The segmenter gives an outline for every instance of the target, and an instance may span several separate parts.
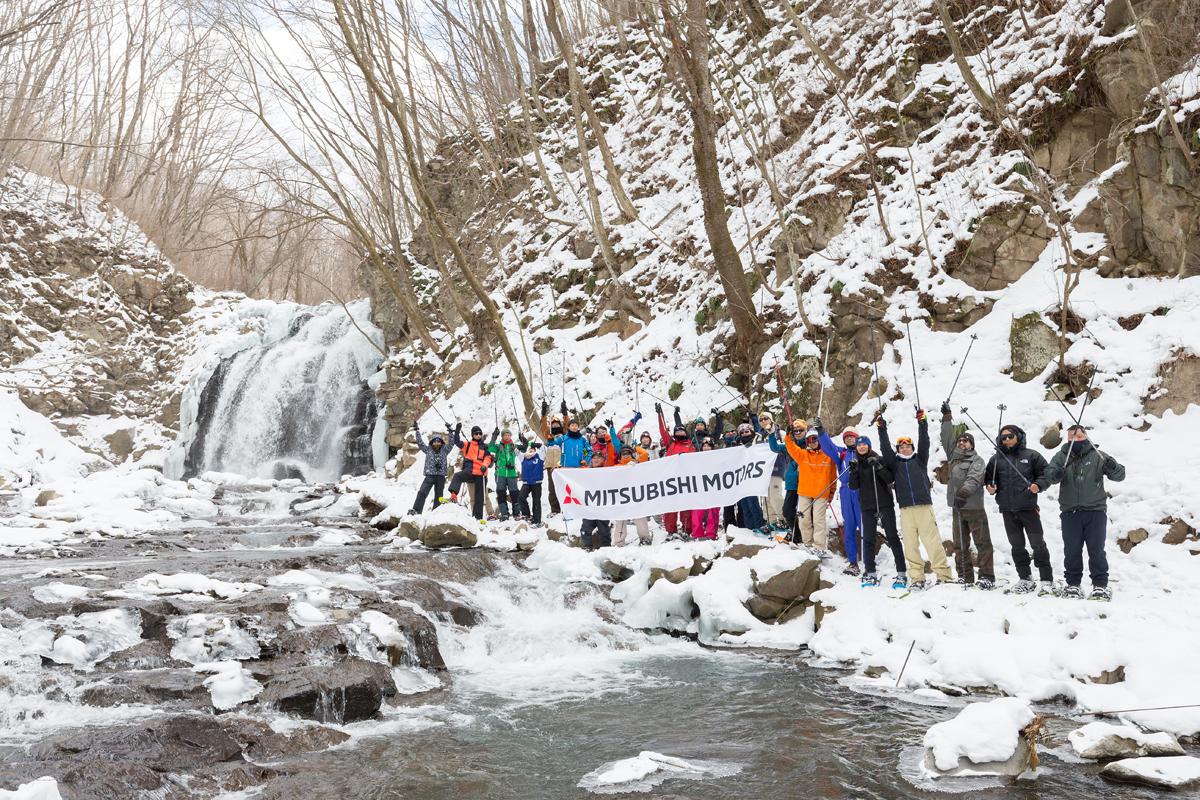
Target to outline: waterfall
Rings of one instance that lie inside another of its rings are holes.
[[[182,427],[173,470],[187,477],[209,471],[228,472],[259,478],[299,478],[308,482],[334,481],[346,474],[363,474],[380,462],[376,427],[378,404],[368,378],[378,371],[382,358],[375,344],[382,344],[382,335],[369,320],[369,305],[362,301],[350,304],[350,317],[340,305],[304,306],[286,303],[254,304],[258,332],[249,342],[221,360],[194,398],[193,423]]]

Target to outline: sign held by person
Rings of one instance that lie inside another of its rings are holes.
[[[733,447],[696,453],[687,453],[631,465],[598,468],[556,469],[553,479],[565,519],[609,520],[632,519],[676,511],[728,506],[747,496],[765,496],[776,456],[765,443],[748,447]]]

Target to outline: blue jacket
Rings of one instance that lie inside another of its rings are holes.
[[[896,498],[899,508],[927,505],[932,505],[931,488],[928,478],[928,462],[930,447],[927,420],[921,420],[918,424],[918,439],[914,457],[907,459],[900,458],[893,449],[889,439],[886,423],[879,425],[881,451],[884,463],[893,473]]]
[[[798,486],[798,464],[788,453],[785,445],[779,437],[783,429],[777,428],[775,433],[769,437],[767,441],[772,451],[782,455],[786,460],[786,466],[783,474],[786,491],[796,491]]]
[[[583,433],[579,432],[577,436],[573,436],[568,432],[552,439],[552,444],[562,447],[561,467],[576,468],[587,462],[591,455],[590,445]]]
[[[523,483],[528,484],[534,484],[543,482],[544,472],[544,458],[540,449],[532,455],[525,455],[521,461],[520,470],[520,478]]]
[[[848,484],[850,473],[849,464],[855,460],[855,453],[847,448],[839,446],[830,438],[823,428],[818,430],[818,439],[822,451],[833,460],[838,471],[840,488],[843,491],[852,491]]]
[[[772,446],[773,451],[777,452],[777,456],[772,469],[772,477],[785,477],[787,470],[793,466],[795,462],[787,453],[785,448],[781,445],[779,450]],[[769,435],[761,426],[756,415],[751,418],[751,422],[756,433],[760,436],[762,440],[770,442],[774,439],[774,432],[781,430],[777,425]]]

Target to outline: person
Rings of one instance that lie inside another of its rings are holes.
[[[966,430],[955,437],[951,409],[948,403],[942,403],[941,412],[940,439],[950,464],[947,492],[947,501],[952,510],[952,526],[959,579],[964,586],[975,585],[982,590],[992,590],[995,585],[993,546],[990,537],[990,529],[984,504],[984,491],[985,463],[976,450],[974,436]],[[975,581],[975,570],[971,558],[971,543],[975,545],[978,564],[979,580]]]
[[[915,448],[912,439],[906,436],[898,437],[894,451],[891,444],[886,423],[881,414],[877,414],[875,423],[879,431],[883,462],[893,473],[896,499],[900,508],[902,541],[908,568],[910,590],[919,591],[925,588],[924,561],[921,552],[922,545],[940,582],[949,582],[953,580],[947,561],[934,514],[928,477],[928,463],[930,448],[927,419],[924,410],[917,408],[918,442]]]
[[[500,520],[507,520],[511,514],[517,513],[519,493],[517,475],[517,447],[513,440],[511,431],[497,428],[493,432],[488,448],[493,457],[495,465],[494,473]]]
[[[655,408],[658,419],[660,435],[665,457],[697,451],[685,427],[681,422],[677,423],[672,431],[668,433],[661,404],[656,403]],[[663,526],[669,535],[674,535],[679,528],[685,533],[690,533],[691,521],[690,515],[686,512],[668,512],[663,515],[662,520]],[[678,418],[678,407],[675,414]]]
[[[756,531],[765,528],[765,522],[762,512],[759,497],[751,495],[740,499],[736,503],[740,526],[749,530]],[[736,429],[736,438],[733,446],[751,447],[759,441],[751,424],[747,421],[739,424]]]
[[[832,460],[821,451],[818,434],[815,429],[809,428],[803,434],[803,447],[792,439],[784,442],[798,469],[796,513],[799,521],[801,537],[804,544],[819,551],[827,550],[828,529],[827,514],[829,503],[834,494],[837,477],[837,470]]]
[[[520,465],[520,477],[522,484],[518,500],[518,510],[520,515],[530,519],[534,525],[541,525],[542,513],[541,495],[545,469],[545,449],[535,441],[524,443],[524,453]]]
[[[585,465],[590,459],[591,452],[589,443],[581,430],[577,417],[572,417],[567,423],[566,433],[555,438],[553,443],[560,447],[562,452],[560,466],[566,468],[577,468]]]
[[[763,500],[764,515],[768,523],[776,530],[786,530],[783,514],[783,505],[786,493],[785,475],[791,460],[784,447],[778,450],[772,447],[776,454],[768,489],[767,495]],[[764,410],[759,412],[755,421],[756,429],[762,441],[771,442],[776,429],[772,414]]]
[[[549,506],[551,514],[560,514],[560,507],[555,487],[552,478],[554,470],[558,468],[561,462],[562,448],[558,441],[563,435],[566,422],[570,420],[565,400],[560,407],[560,415],[547,419],[549,404],[544,400],[541,407],[542,415],[542,439],[547,443],[545,447],[545,481],[548,486],[548,494]]]
[[[426,445],[419,428],[418,422],[414,419],[412,426],[418,448],[425,456],[423,467],[423,479],[409,514],[422,513],[429,491],[433,490],[432,508],[437,508],[444,492],[448,466],[449,451],[445,446],[446,438],[439,434],[434,434]],[[448,427],[448,435],[454,430]]]
[[[477,425],[472,427],[470,440],[465,442],[461,438],[462,424],[458,423],[454,430],[452,444],[460,450],[463,459],[461,467],[453,476],[448,489],[450,502],[457,502],[458,492],[464,482],[473,487],[472,500],[472,514],[481,524],[484,520],[485,477],[493,459],[483,440],[483,430]]]
[[[768,443],[774,453],[786,455],[787,465],[784,474],[785,493],[782,514],[784,521],[783,528],[794,541],[798,529],[797,525],[798,485],[798,464],[789,454],[784,438],[785,434],[781,428],[776,428],[775,435],[768,439]],[[797,444],[803,445],[808,424],[802,419],[794,419],[790,424],[790,431],[787,435]]]
[[[720,439],[722,426],[718,417],[715,431],[710,434],[708,430],[706,420],[698,416],[693,422],[689,433],[689,437],[693,447],[693,451],[700,451],[703,439],[708,437],[716,441]],[[674,409],[674,420],[675,428],[683,427],[687,429],[682,420],[681,407],[677,405]]]
[[[858,544],[861,527],[862,514],[857,492],[849,486],[849,467],[855,458],[855,449],[858,436],[857,432],[848,428],[841,435],[843,446],[836,445],[826,431],[819,418],[816,418],[813,427],[817,431],[820,448],[833,462],[838,474],[838,491],[843,524],[843,536],[844,552],[849,563],[843,574],[860,575]]]
[[[1038,590],[1042,596],[1053,592],[1053,571],[1040,517],[1038,495],[1045,487],[1042,482],[1048,463],[1041,453],[1026,446],[1026,433],[1016,425],[1004,425],[996,441],[997,449],[985,467],[986,490],[995,497],[1001,515],[1019,579],[1010,591],[1016,595]],[[1026,548],[1026,540],[1032,552],[1032,560],[1038,569],[1040,586],[1032,581],[1030,552]]]
[[[659,457],[658,449],[654,447],[651,434],[647,431],[643,431],[640,435],[637,448],[635,450],[639,463],[655,459]]]
[[[611,419],[606,419],[603,426],[596,429],[596,439],[593,445],[593,452],[599,451],[605,455],[605,466],[615,466],[619,460],[620,445],[616,430]]]
[[[876,569],[876,544],[877,528],[882,524],[887,544],[894,558],[896,573],[892,586],[893,590],[907,587],[906,561],[902,544],[897,531],[894,501],[892,491],[893,474],[883,461],[880,455],[873,450],[870,437],[860,436],[855,441],[855,458],[850,462],[848,487],[857,492],[862,513],[863,551],[864,572],[861,583],[863,587],[877,586],[879,582]]]
[[[721,507],[712,507],[704,509],[695,509],[689,512],[691,519],[691,535],[693,539],[717,540],[717,530],[721,515]],[[701,444],[701,452],[716,449],[711,439],[706,438]]]
[[[611,531],[612,525],[610,521],[606,520],[583,519],[581,523],[581,541],[583,550],[590,551],[611,545]],[[598,451],[591,454],[589,462],[580,466],[596,469],[606,467],[606,460],[603,452]]]
[[[618,520],[613,527],[613,545],[619,547],[625,544],[628,525],[631,521],[637,530],[639,544],[651,544],[651,538],[648,527],[648,517],[641,517],[628,520]],[[621,450],[618,465],[626,466],[641,462],[649,458],[641,459],[640,454],[636,454],[634,448],[628,445],[624,445]]]
[[[1092,590],[1090,599],[1109,601],[1112,596],[1108,583],[1109,574],[1105,549],[1107,524],[1105,478],[1117,482],[1125,480],[1126,470],[1115,458],[1099,450],[1090,439],[1087,432],[1081,425],[1075,424],[1068,429],[1067,441],[1051,460],[1039,484],[1045,482],[1046,487],[1060,483],[1059,501],[1064,547],[1064,577],[1066,585],[1063,597],[1082,598],[1083,550],[1086,545]]]

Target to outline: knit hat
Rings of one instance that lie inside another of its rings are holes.
[[[478,435],[482,435],[483,432],[481,426],[476,425],[471,428],[471,436]]]
[[[760,424],[763,420],[773,423],[773,416],[770,412],[764,411],[759,413],[758,417]]]
[[[965,440],[969,441],[973,449],[975,446],[975,442],[974,438],[972,434],[968,432],[964,432],[958,436],[956,441],[965,439]]]
[[[749,433],[753,433],[753,427],[748,423],[744,422],[737,425],[737,432],[739,436]]]
[[[857,432],[851,428],[847,428],[842,434],[842,439],[844,440],[848,437],[853,437],[856,441],[858,437]]]
[[[444,437],[439,434],[434,434],[430,440],[430,444],[435,442],[439,442],[445,445],[445,441]]]
[[[501,431],[501,436],[507,436],[511,437],[512,433],[511,434],[511,430],[505,429]]]
[[[686,430],[685,426],[681,425],[676,425],[673,430],[673,433],[677,434],[681,432],[686,434]]]
[[[629,445],[625,445],[621,447],[620,453],[622,456],[627,455],[632,456],[634,452],[632,447],[628,446]]]
[[[702,418],[696,418],[693,423],[695,425],[704,425],[707,429],[707,422]]]
[[[855,442],[855,446],[862,444],[864,444],[870,448],[873,446],[872,441],[869,437],[859,435]]]

